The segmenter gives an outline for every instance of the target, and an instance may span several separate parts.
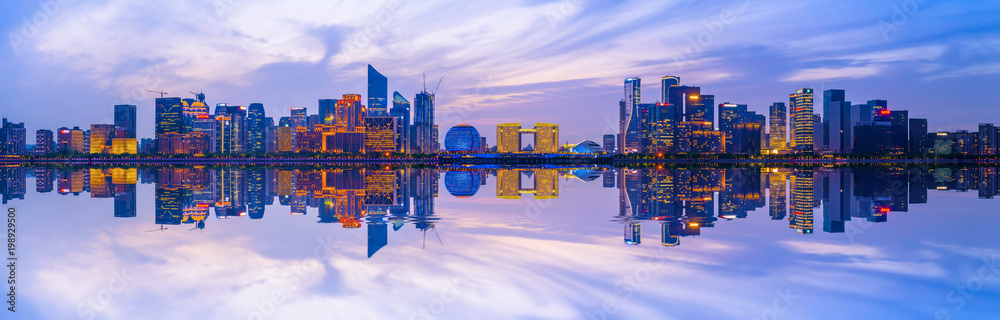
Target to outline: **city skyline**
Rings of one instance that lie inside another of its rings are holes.
[[[119,104],[137,105],[138,136],[151,137],[152,129],[140,125],[152,121],[153,95],[144,89],[172,92],[205,91],[211,103],[263,103],[268,114],[281,115],[292,107],[313,107],[316,99],[337,97],[344,93],[366,94],[364,65],[370,63],[388,78],[388,89],[411,97],[423,87],[421,73],[434,80],[445,76],[437,101],[441,129],[467,122],[483,131],[500,122],[560,122],[564,142],[599,141],[604,132],[593,132],[587,128],[608,128],[614,132],[623,74],[647,78],[649,85],[665,74],[678,74],[722,101],[744,104],[761,115],[792,88],[847,89],[853,99],[884,99],[931,120],[929,131],[975,130],[978,124],[967,121],[974,112],[990,119],[1000,118],[990,104],[986,84],[997,81],[996,67],[990,59],[995,51],[995,29],[975,24],[968,13],[952,13],[969,3],[924,3],[894,20],[895,7],[903,5],[891,1],[811,4],[824,7],[824,14],[852,12],[836,22],[819,22],[804,5],[718,2],[690,6],[625,3],[613,4],[551,3],[522,6],[491,4],[454,22],[460,26],[481,26],[500,17],[517,16],[508,26],[471,35],[448,33],[454,39],[469,42],[460,50],[448,43],[427,43],[424,34],[456,28],[440,22],[417,24],[436,15],[423,9],[446,8],[449,3],[433,3],[419,9],[406,4],[392,10],[392,20],[358,50],[351,43],[365,32],[366,18],[388,9],[385,2],[343,11],[357,16],[317,28],[329,32],[312,32],[312,27],[277,20],[290,12],[276,9],[266,16],[267,4],[247,3],[219,9],[209,5],[194,16],[222,18],[223,25],[202,26],[190,31],[166,33],[193,17],[174,16],[159,26],[140,26],[143,31],[164,35],[163,52],[151,52],[134,47],[150,40],[111,44],[120,49],[102,58],[86,53],[92,48],[65,35],[108,34],[130,39],[140,36],[129,31],[111,29],[110,21],[124,10],[137,15],[151,14],[150,10],[112,1],[110,18],[97,14],[98,7],[66,4],[34,36],[21,38],[19,31],[43,8],[33,3],[14,5],[5,15],[8,49],[0,52],[0,66],[16,76],[4,79],[0,105],[33,107],[4,109],[9,120],[26,123],[27,131],[113,122],[112,115],[94,115],[87,112]],[[234,20],[254,17],[271,26],[306,32],[299,38],[285,39]],[[608,46],[627,52],[613,63],[596,63],[603,55],[581,55],[595,47]],[[798,21],[799,30],[785,30],[769,24],[776,15]],[[602,19],[595,31],[581,30],[597,18],[597,12],[638,19]],[[610,30],[626,30],[632,21],[653,21],[658,24],[608,36]],[[978,4],[972,15],[989,16],[998,10],[993,4]],[[211,28],[259,36],[259,40],[217,35]],[[539,43],[506,49],[521,35],[529,35]],[[168,13],[188,8],[188,3],[170,3],[159,6]],[[690,18],[659,17],[670,10],[691,13]],[[218,51],[226,47],[244,55],[242,59]],[[710,27],[716,19],[723,30],[717,37]],[[722,12],[735,14],[730,24],[720,20]],[[580,116],[568,111],[583,107],[591,116]],[[960,90],[969,94],[954,96],[934,93]],[[483,59],[493,53],[504,54],[506,60]],[[187,43],[205,48],[178,52]],[[303,21],[325,20],[319,15],[301,17]],[[673,26],[686,26],[674,32],[655,32]],[[289,49],[301,49],[302,56],[281,53]],[[618,42],[627,38],[640,45],[624,46]],[[708,46],[696,45],[703,34],[709,42]],[[771,39],[748,36],[756,33],[769,34]],[[958,107],[966,111],[959,113],[942,111]],[[699,54],[687,54],[688,48],[701,49]],[[535,111],[538,104],[554,106]],[[851,10],[858,5],[870,10]],[[522,119],[530,112],[536,118]]]

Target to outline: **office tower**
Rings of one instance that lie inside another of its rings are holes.
[[[680,85],[680,77],[667,75],[661,78],[661,87],[662,85],[661,100],[659,100],[663,103],[669,103],[668,97],[668,93],[671,88],[676,87]]]
[[[336,110],[336,106],[338,102],[338,99],[319,99],[318,104],[319,116],[321,117],[323,124],[330,125],[334,123],[335,114]]]
[[[497,141],[496,145],[498,153],[517,153],[521,152],[521,137],[520,135],[521,125],[517,123],[509,123],[505,124],[497,124]]]
[[[26,132],[24,127],[24,123],[16,123],[8,122],[7,118],[3,118],[2,127],[0,127],[0,155],[26,155]]]
[[[756,155],[761,153],[762,143],[761,125],[762,121],[758,119],[752,113],[747,115],[748,120],[741,122],[734,127],[732,131],[733,137],[729,138],[727,133],[727,139],[732,142],[732,150],[728,149],[731,146],[727,144],[726,152],[741,154]]]
[[[815,113],[812,120],[813,127],[813,131],[812,135],[813,137],[813,150],[819,150],[823,149],[822,143],[822,139],[824,131],[822,124],[821,116]]]
[[[307,124],[307,108],[304,107],[300,108],[291,108],[291,126],[296,128],[299,127],[305,127]]]
[[[851,103],[845,100],[845,90],[832,89],[824,91],[822,129],[823,130],[822,143],[823,147],[834,153],[846,153],[844,149],[847,144],[846,140],[850,138],[844,135],[844,128],[848,121]]]
[[[433,130],[435,125],[434,112],[434,104],[435,96],[432,94],[424,91],[417,94],[414,103],[414,121],[413,128],[414,132],[413,137],[413,152],[418,153],[435,153],[433,137]]]
[[[873,110],[873,117],[872,121],[881,122],[889,122],[891,113],[888,108],[886,100],[868,100],[867,105]]]
[[[172,98],[157,98],[155,101],[156,107],[156,119],[155,134],[157,139],[167,134],[185,134],[183,127],[183,109],[181,99],[176,97]]]
[[[114,105],[114,126],[125,129],[125,138],[136,139],[136,105]]]
[[[908,115],[908,111],[904,110],[890,111],[890,127],[891,133],[890,140],[891,144],[890,149],[890,153],[896,155],[907,154],[909,153],[908,128],[909,119]]]
[[[215,113],[217,123],[216,130],[216,146],[217,152],[224,153],[241,153],[246,151],[245,146],[247,134],[246,126],[247,108],[242,106],[238,106],[221,103],[217,105]],[[225,139],[221,143],[219,139]]]
[[[979,123],[978,140],[978,155],[997,155],[996,135],[997,129],[995,125],[991,123]]]
[[[736,130],[738,125],[749,120],[747,114],[748,113],[746,105],[740,105],[726,102],[718,105],[719,123],[719,130],[725,133],[726,137],[726,151],[730,153],[743,153],[738,151],[738,148],[734,148],[734,140],[736,136]]]
[[[549,153],[557,153],[559,148],[559,128],[557,124],[539,123],[535,123],[535,152],[544,154]]]
[[[603,136],[603,143],[604,151],[607,153],[612,154],[610,153],[615,153],[616,145],[616,135],[612,134],[607,134]]]
[[[432,143],[434,152],[438,152],[441,148],[440,149],[439,136],[439,127],[436,123],[432,128],[431,134],[432,138]]]
[[[364,143],[366,152],[390,153],[396,151],[396,118],[390,117],[364,117],[365,130]]]
[[[697,99],[693,99],[690,95],[686,101],[688,103],[687,116],[687,121],[697,121],[708,122],[712,128],[715,128],[714,99],[714,95],[700,95]]]
[[[396,118],[397,132],[397,152],[405,153],[409,153],[411,148],[411,137],[410,106],[410,102],[406,100],[398,91],[393,93],[393,106],[389,112],[390,116]]]
[[[914,154],[918,155],[927,154],[929,150],[929,143],[927,135],[928,126],[927,119],[910,118],[909,126],[910,154]]]
[[[286,126],[277,127],[277,152],[294,152],[295,143],[294,139],[295,133],[294,127]]]
[[[296,127],[295,130],[295,148],[297,152],[320,152],[324,151],[324,136],[322,131],[309,130],[307,127]],[[378,133],[373,133],[373,139],[380,140]]]
[[[270,153],[276,152],[277,138],[277,133],[276,128],[273,117],[265,117],[263,123],[264,130],[265,132],[264,136],[265,152]]]
[[[110,153],[110,150],[112,146],[112,142],[114,137],[115,125],[105,124],[95,124],[91,125],[90,136],[90,148],[89,153],[94,154]]]
[[[778,102],[771,105],[769,111],[769,132],[770,136],[769,143],[770,149],[775,150],[779,150],[787,148],[787,108],[785,104],[780,102]]]
[[[247,129],[246,152],[251,153],[262,153],[266,152],[266,146],[265,139],[266,129],[264,120],[265,118],[265,112],[263,104],[259,103],[251,103],[248,108],[247,117]]]
[[[637,77],[631,77],[624,80],[624,101],[620,102],[620,133],[623,140],[619,142],[620,148],[620,153],[629,153],[640,152],[640,146],[641,142],[640,131],[641,120],[638,113],[638,108],[641,101],[641,79]]]
[[[374,117],[383,117],[388,116],[387,103],[387,78],[380,73],[369,64],[368,67],[368,103],[367,116]]]
[[[790,95],[790,108],[792,116],[792,130],[794,134],[794,146],[797,152],[813,152],[814,133],[813,94],[813,89],[809,88],[803,88]]]
[[[215,116],[199,115],[192,122],[190,135],[193,135],[202,140],[202,142],[207,144],[208,149],[205,153],[211,153],[216,152],[216,146],[218,142],[216,134],[217,121]]]
[[[43,155],[55,152],[55,144],[52,130],[41,129],[36,131],[36,142],[34,152],[37,155]]]

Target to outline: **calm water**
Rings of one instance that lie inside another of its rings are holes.
[[[248,169],[82,169],[0,168],[4,202],[17,211],[17,314],[18,319],[734,319],[995,319],[1000,312],[1000,200],[997,168],[919,168],[905,169],[675,168],[630,170],[603,168],[436,169],[386,168],[303,170],[288,168]]]

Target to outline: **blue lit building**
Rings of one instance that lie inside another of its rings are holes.
[[[445,173],[445,186],[449,193],[454,196],[460,198],[467,198],[476,194],[481,184],[481,178],[479,172],[469,171],[450,171]]]
[[[393,106],[389,113],[390,116],[396,118],[397,130],[397,147],[399,148],[398,152],[405,153],[410,153],[411,129],[410,101],[406,100],[398,91],[393,93]]]
[[[381,117],[388,116],[387,101],[387,78],[370,65],[368,65],[368,101],[367,116],[372,117]]]
[[[467,124],[460,124],[451,128],[447,133],[445,137],[445,147],[448,152],[479,152],[481,144],[481,136],[475,128]]]

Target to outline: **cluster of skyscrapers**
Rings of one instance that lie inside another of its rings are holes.
[[[929,133],[927,119],[910,118],[907,110],[890,110],[886,100],[870,100],[863,104],[853,104],[847,100],[845,90],[834,89],[823,91],[822,115],[814,113],[814,93],[812,88],[797,89],[790,94],[788,104],[777,102],[770,106],[768,116],[749,111],[747,105],[724,102],[715,107],[715,95],[702,94],[700,87],[680,85],[680,77],[666,76],[661,79],[661,100],[655,103],[641,103],[641,78],[634,77],[624,80],[624,98],[619,105],[620,115],[619,134],[604,136],[604,147],[606,152],[659,154],[678,153],[785,154],[790,153],[889,155],[957,154],[970,155],[996,155],[999,129],[991,123],[980,124],[978,133],[965,131]]]

